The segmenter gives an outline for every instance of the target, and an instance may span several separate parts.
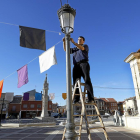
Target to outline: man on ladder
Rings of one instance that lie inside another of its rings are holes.
[[[88,62],[89,58],[88,60],[88,55],[89,49],[88,45],[84,44],[85,40],[86,39],[82,36],[79,36],[78,41],[78,43],[75,43],[72,37],[70,40],[76,47],[72,48],[70,48],[70,53],[73,54],[73,65],[74,63],[73,72],[73,87],[75,84],[77,79],[81,79],[81,75],[82,76],[85,82],[85,85],[87,90],[88,98],[87,103],[91,103],[92,101],[96,102],[94,100],[93,89],[90,77],[90,66]],[[74,104],[75,103],[79,102],[80,96],[75,96],[74,100]],[[64,51],[66,51],[65,42],[65,38],[63,38],[63,45]],[[79,94],[79,90],[77,88],[76,93],[77,94]]]

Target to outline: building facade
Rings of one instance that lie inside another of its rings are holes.
[[[13,97],[13,101],[11,102],[10,102],[8,110],[8,115],[9,117],[14,119],[15,117],[16,119],[19,118],[20,113],[21,109],[22,97],[21,95],[17,95]]]
[[[57,109],[58,103],[52,103],[52,111],[53,113],[57,113]]]
[[[13,92],[9,93],[5,92],[7,93],[3,93],[1,94],[0,103],[0,116],[3,120],[4,119],[8,116],[8,110],[10,102],[14,99],[13,98],[14,93]],[[2,113],[1,115],[1,111],[2,109]],[[9,97],[10,97],[10,98],[9,99]]]
[[[123,108],[125,115],[130,115],[134,116],[138,114],[138,110],[136,97],[135,95],[134,97],[132,97],[125,99],[124,103],[123,104]]]
[[[42,107],[42,101],[23,101],[22,99],[21,110],[21,118],[34,118],[41,115]]]
[[[99,98],[104,101],[104,108],[106,113],[110,113],[110,114],[114,115],[116,109],[117,111],[118,109],[117,101],[113,98]]]
[[[123,105],[124,101],[121,101],[117,103],[118,107],[118,111],[120,112],[120,116],[124,115]]]

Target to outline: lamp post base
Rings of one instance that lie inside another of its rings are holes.
[[[37,121],[48,122],[56,122],[56,119],[53,117],[35,117],[34,121],[35,120]]]
[[[65,139],[66,138],[68,140],[75,140],[76,135],[77,135],[75,131],[75,124],[71,123],[67,123],[65,127],[66,127]]]

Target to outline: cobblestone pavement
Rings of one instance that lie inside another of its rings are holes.
[[[63,131],[64,127],[62,126],[60,126],[56,125],[58,126],[40,127],[36,127],[12,128],[0,128],[0,140],[61,140],[62,138]],[[128,129],[124,127],[116,127],[112,125],[107,125],[106,128],[108,135],[110,140],[140,140],[140,131],[136,130]],[[91,136],[93,140],[105,140],[104,135],[101,129],[95,129],[91,131]],[[86,130],[84,126],[82,130],[81,140],[88,140]],[[89,126],[91,127],[95,127],[99,125],[97,124],[93,124]]]

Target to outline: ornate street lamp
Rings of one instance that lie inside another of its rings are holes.
[[[70,4],[66,4],[60,8],[57,13],[60,21],[61,26],[60,26],[62,31],[65,35],[66,52],[66,76],[67,92],[67,120],[66,129],[65,138],[68,140],[74,140],[76,136],[74,121],[73,116],[72,98],[72,94],[71,77],[71,71],[70,54],[70,33],[72,33],[74,29],[74,20],[76,13],[76,11],[72,8],[68,5]]]
[[[75,10],[72,8],[71,8],[69,4],[66,4],[60,8],[57,13],[58,13],[58,15],[60,22],[61,26],[60,26],[63,33],[68,34],[72,33],[74,29],[74,19],[76,14],[76,10]]]

